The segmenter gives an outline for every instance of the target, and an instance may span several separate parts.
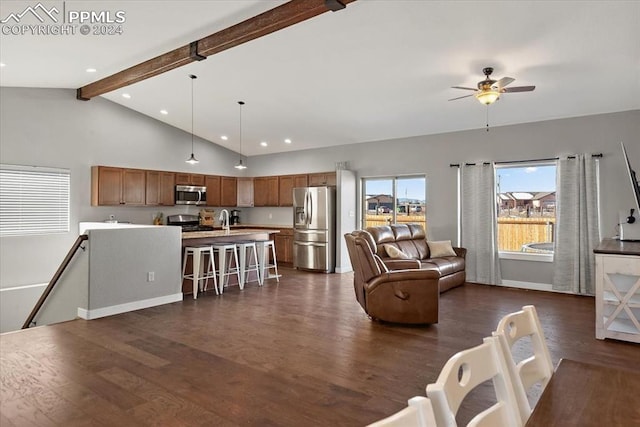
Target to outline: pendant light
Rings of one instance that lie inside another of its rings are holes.
[[[194,84],[194,80],[198,77],[191,74],[189,76],[191,80],[191,153],[190,157],[185,162],[194,165],[200,162],[195,158],[194,153],[194,92],[193,88]]]
[[[234,167],[237,169],[242,170],[247,168],[247,166],[243,164],[242,155],[242,106],[246,103],[242,101],[238,101],[238,103],[240,107],[239,118],[240,118],[239,123],[240,127],[239,132],[239,139],[240,143],[239,145],[240,157],[239,161]]]

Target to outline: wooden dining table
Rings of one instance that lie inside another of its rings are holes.
[[[599,365],[567,359],[561,359],[527,422],[526,427],[574,426],[587,427],[591,426],[624,427],[640,426],[640,372]]]

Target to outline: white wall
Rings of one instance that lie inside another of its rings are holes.
[[[1,163],[49,166],[71,169],[72,200],[71,205],[71,232],[66,235],[2,238],[0,244],[0,288],[47,282],[75,239],[78,221],[102,221],[112,213],[120,220],[149,224],[157,208],[90,207],[90,165],[108,165],[238,176],[234,167],[238,155],[219,146],[196,138],[195,154],[201,160],[198,165],[190,166],[183,162],[190,152],[190,135],[182,131],[103,99],[96,98],[86,102],[76,101],[74,90],[0,88],[0,159]],[[492,128],[488,133],[484,129],[318,149],[252,157],[245,175],[254,176],[329,171],[334,169],[336,162],[348,161],[357,178],[404,174],[426,174],[429,234],[432,239],[456,239],[456,171],[448,164],[484,160],[504,161],[553,157],[566,153],[601,152],[602,222],[604,236],[614,235],[618,210],[631,208],[631,196],[618,143],[624,140],[633,165],[640,165],[640,110],[624,112]],[[286,225],[291,223],[290,208],[242,208],[242,221],[248,223]],[[548,275],[552,264],[531,268],[511,268],[508,260],[502,263],[508,273],[505,279],[536,282],[539,275]],[[162,208],[165,214],[189,211],[189,207]]]
[[[626,174],[619,142],[624,141],[633,166],[640,169],[640,109],[626,112],[563,119],[493,128],[488,132],[484,129],[350,145],[275,155],[251,157],[252,173],[256,175],[331,170],[338,161],[349,161],[349,168],[357,173],[357,178],[379,176],[425,174],[427,178],[427,216],[429,237],[434,240],[447,239],[456,241],[457,226],[455,213],[457,169],[448,166],[452,163],[523,160],[556,157],[563,154],[586,153],[602,153],[604,157],[600,160],[601,207],[602,237],[610,237],[615,234],[619,210],[633,207],[631,189]],[[504,280],[537,283],[551,283],[553,263],[501,260]]]
[[[184,212],[197,213],[196,207],[91,207],[90,202],[91,165],[104,165],[201,173],[233,176],[239,173],[233,166],[238,158],[236,154],[224,148],[196,138],[194,150],[201,163],[189,166],[185,161],[191,151],[191,138],[189,134],[99,97],[88,101],[75,100],[75,91],[62,89],[30,89],[1,87],[0,92],[0,162],[7,164],[32,165],[66,168],[71,170],[71,224],[69,233],[63,234],[27,237],[2,237],[0,244],[0,289],[48,282],[78,235],[78,223],[82,221],[103,221],[111,214],[115,214],[118,220],[151,225],[154,212],[163,211],[165,215]]]

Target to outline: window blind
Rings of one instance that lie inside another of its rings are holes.
[[[0,235],[6,236],[31,235],[62,233],[69,232],[70,193],[70,171],[66,169],[57,169],[1,164],[0,169]]]

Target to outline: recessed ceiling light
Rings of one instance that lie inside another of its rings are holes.
[[[86,72],[90,73],[94,73],[98,70],[94,68],[88,68],[87,67]]]
[[[286,140],[285,138],[284,142],[287,144],[291,144],[292,142],[292,140],[287,138]]]
[[[0,63],[0,67],[4,67],[7,65],[4,63]]]
[[[268,143],[264,141],[263,141],[259,144],[264,147],[268,146]]]
[[[164,110],[160,110],[160,113],[164,115],[168,115],[168,111],[163,109]]]
[[[229,139],[228,138],[226,135],[222,135],[220,138],[225,141]]]
[[[131,95],[127,93],[123,93],[122,96],[123,98],[130,99],[131,97]]]

